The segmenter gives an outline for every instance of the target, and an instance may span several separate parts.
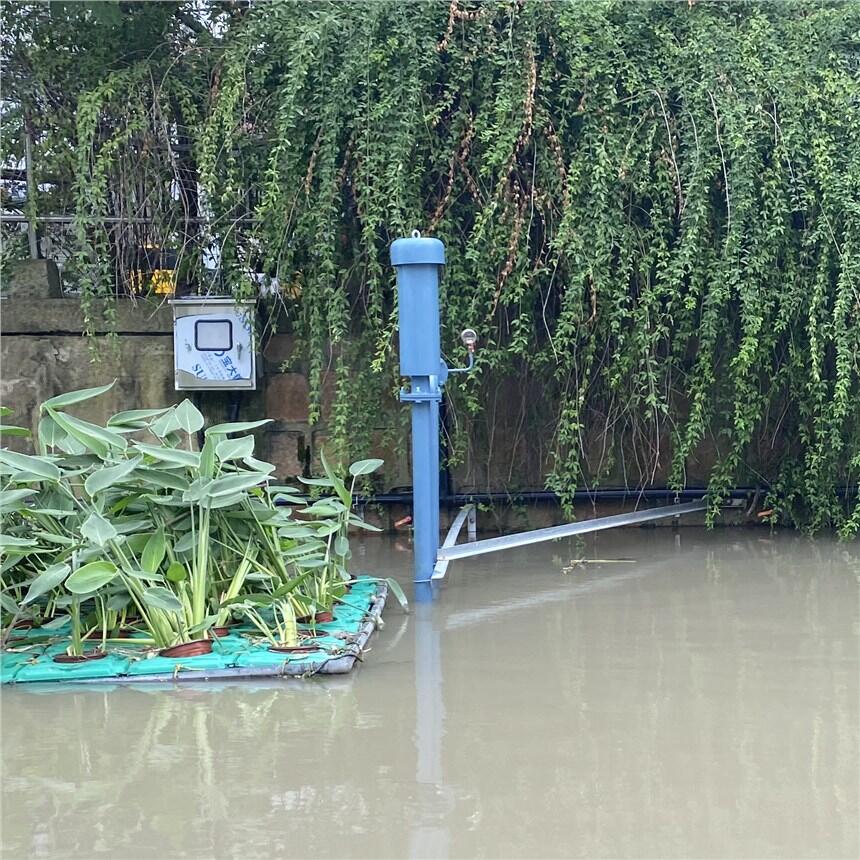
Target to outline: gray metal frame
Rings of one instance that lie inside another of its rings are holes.
[[[573,523],[477,541],[463,545],[455,546],[456,537],[465,515],[463,510],[453,525],[443,545],[437,553],[437,563],[433,578],[442,578],[450,561],[561,538],[623,526],[629,526],[664,518],[679,516],[683,514],[705,511],[708,503],[704,500],[661,507]],[[453,527],[460,522],[455,533]]]

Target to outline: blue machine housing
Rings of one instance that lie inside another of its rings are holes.
[[[437,239],[427,238],[405,238],[394,241],[390,251],[392,265],[397,268],[398,282],[400,360],[400,373],[405,376],[431,376],[440,374],[441,349],[440,340],[440,317],[438,295],[439,267],[445,264],[445,249],[443,243]]]
[[[445,248],[440,240],[414,236],[394,241],[390,250],[391,261],[397,272],[399,317],[400,368],[401,375],[410,377],[410,389],[401,393],[401,400],[410,403],[412,414],[413,506],[415,561],[414,577],[416,582],[425,582],[431,579],[436,560],[439,540],[439,406],[442,396],[441,387],[449,374],[441,356],[439,294],[440,267],[445,264]]]

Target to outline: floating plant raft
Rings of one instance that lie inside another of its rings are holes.
[[[333,621],[313,624],[299,624],[301,650],[288,653],[273,651],[255,628],[244,625],[231,627],[227,635],[214,638],[212,653],[192,657],[166,658],[150,646],[135,646],[134,635],[120,644],[114,642],[107,645],[105,657],[78,663],[57,663],[53,658],[66,652],[70,640],[61,629],[47,636],[37,628],[20,632],[0,655],[0,679],[2,683],[105,681],[126,683],[188,681],[245,677],[296,676],[347,673],[352,669],[379,623],[388,588],[386,584],[370,578],[359,578],[344,599],[335,606]]]

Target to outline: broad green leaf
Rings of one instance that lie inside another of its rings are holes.
[[[0,550],[5,550],[10,547],[33,547],[38,546],[38,542],[36,540],[9,535],[0,534]]]
[[[269,476],[268,475],[275,471],[276,467],[275,465],[255,458],[251,456],[243,457],[243,462],[245,465],[263,475]]]
[[[310,537],[317,537],[318,529],[302,525],[287,525],[278,529],[278,536],[287,537],[294,539],[300,539]]]
[[[205,432],[208,435],[237,433],[252,430],[272,422],[273,419],[262,419],[264,420],[225,423],[214,425],[208,428]]]
[[[146,484],[160,488],[184,491],[189,488],[189,481],[177,473],[146,467],[139,467],[135,473],[135,478]]]
[[[32,534],[41,540],[52,543],[64,546],[74,546],[77,542],[76,540],[68,536],[42,531],[37,531]]]
[[[335,533],[341,530],[341,524],[339,520],[332,520],[330,521],[319,521],[317,525],[317,536],[324,537]]]
[[[215,476],[216,444],[213,438],[207,437],[203,446],[200,452],[200,465],[199,469],[201,477],[209,479]]]
[[[196,535],[189,531],[176,541],[173,546],[173,551],[180,554],[189,552],[194,548],[196,541]]]
[[[127,517],[114,517],[110,521],[119,535],[126,535],[136,533],[142,531],[149,531],[153,526],[151,519],[144,515],[136,515]]]
[[[0,575],[1,575],[14,568],[25,556],[25,554],[18,552],[13,552],[9,553],[4,553],[4,556],[0,562]]]
[[[9,407],[5,406],[0,406],[0,417],[5,417],[9,415],[13,414],[13,410]]]
[[[117,567],[109,561],[93,561],[75,570],[68,578],[65,583],[66,589],[73,594],[88,594],[105,586],[117,575]]]
[[[17,614],[19,609],[18,605],[10,595],[6,593],[0,592],[0,606],[3,610],[12,615]]]
[[[175,409],[175,419],[179,428],[183,429],[188,434],[194,433],[203,428],[205,421],[204,417],[189,399],[184,399]]]
[[[242,459],[246,457],[251,457],[253,453],[255,441],[253,436],[248,435],[240,437],[224,439],[217,443],[215,450],[218,459],[222,462],[237,459]],[[209,444],[209,438],[206,443]]]
[[[304,569],[318,569],[327,566],[328,562],[324,559],[306,558],[299,558],[295,560],[296,565]]]
[[[184,581],[188,578],[187,570],[185,566],[179,562],[174,562],[169,565],[165,575],[170,582],[178,583]]]
[[[200,453],[176,448],[158,446],[141,443],[134,443],[133,447],[138,451],[164,462],[193,467],[199,467],[200,461]]]
[[[208,497],[211,486],[214,482],[210,479],[201,477],[190,483],[188,487],[184,492],[182,497],[184,502],[198,502]]]
[[[70,622],[70,619],[68,615],[60,615],[46,622],[42,623],[40,630],[54,630],[64,626]]]
[[[237,492],[225,495],[215,497],[205,498],[201,501],[201,507],[207,508],[211,510],[221,509],[233,507],[240,505],[247,497],[243,492]]]
[[[234,493],[252,488],[258,485],[265,478],[256,472],[242,473],[218,478],[212,481],[209,491],[209,496],[216,497]]]
[[[152,534],[143,550],[141,557],[141,566],[144,571],[154,573],[158,571],[165,556],[166,550],[166,543],[164,531],[160,528]]]
[[[365,530],[373,532],[381,532],[383,529],[368,523],[359,517],[352,514],[349,514],[349,521],[350,524]]]
[[[145,603],[151,607],[171,613],[179,613],[183,611],[183,607],[181,602],[175,594],[163,586],[154,586],[144,590],[142,596]]]
[[[214,625],[218,618],[218,614],[214,614],[205,617],[203,621],[193,627],[189,628],[188,633],[191,635],[207,630]]]
[[[156,421],[152,422],[149,429],[157,436],[164,439],[179,429],[179,424],[175,412],[175,407],[169,407]]]
[[[391,578],[386,578],[385,581],[404,611],[408,611],[409,604],[401,586],[397,581]]]
[[[22,602],[22,605],[26,605],[61,584],[69,573],[71,569],[68,564],[55,564],[45,569],[33,580],[25,597]]]
[[[103,386],[84,389],[68,392],[49,399],[42,403],[40,409],[44,411],[46,409],[57,409],[91,399],[109,391],[114,385],[116,380],[108,384]]]
[[[293,496],[282,493],[278,493],[274,497],[273,501],[279,505],[306,505],[308,501],[307,498],[298,496]]]
[[[89,475],[85,481],[84,488],[91,497],[102,491],[110,488],[121,482],[132,473],[141,462],[143,457],[138,457],[122,462],[116,465],[101,469]]]
[[[40,419],[37,430],[40,441],[48,447],[58,447],[59,443],[67,435],[48,414]]]
[[[352,463],[349,467],[350,475],[357,476],[369,474],[375,471],[383,465],[384,461],[381,459],[366,459]]]
[[[0,514],[4,514],[24,508],[23,500],[34,495],[36,491],[32,489],[17,489],[15,490],[4,490],[0,495]]]
[[[305,478],[301,476],[297,476],[298,480],[304,484],[312,486],[332,487],[334,486],[334,482],[327,478]]]
[[[345,508],[333,499],[330,500],[317,502],[308,507],[301,510],[300,513],[321,517],[335,516],[343,512]]]
[[[31,431],[29,429],[16,425],[0,425],[0,436],[27,437],[31,436]]]
[[[341,535],[336,538],[333,545],[334,551],[338,556],[346,557],[350,552],[350,547],[349,540],[345,537]]]
[[[128,442],[123,436],[73,416],[51,410],[49,415],[65,432],[83,445],[89,450],[103,458],[107,456],[109,449],[126,450]]]
[[[107,427],[133,427],[137,429],[148,425],[148,419],[159,416],[166,412],[166,408],[159,408],[157,409],[138,409],[123,411],[116,414],[110,417],[107,422]]]
[[[81,534],[88,540],[98,545],[103,547],[110,541],[117,537],[118,533],[114,526],[106,519],[96,512],[92,512],[87,518],[81,526]]]
[[[148,582],[163,582],[164,578],[160,574],[144,570],[132,568],[123,568],[122,574],[137,580]]]
[[[46,458],[33,456],[4,449],[0,449],[0,461],[13,468],[46,480],[55,481],[59,480],[60,470],[54,463]]]

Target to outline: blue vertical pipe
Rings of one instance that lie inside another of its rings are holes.
[[[414,235],[410,238],[397,239],[390,248],[391,262],[397,273],[400,353],[400,374],[410,377],[410,389],[401,391],[401,400],[412,405],[412,443],[414,558],[414,582],[425,582],[431,579],[439,543],[439,406],[442,396],[441,387],[447,378],[447,369],[441,358],[439,296],[440,267],[445,264],[445,250],[442,241]]]

